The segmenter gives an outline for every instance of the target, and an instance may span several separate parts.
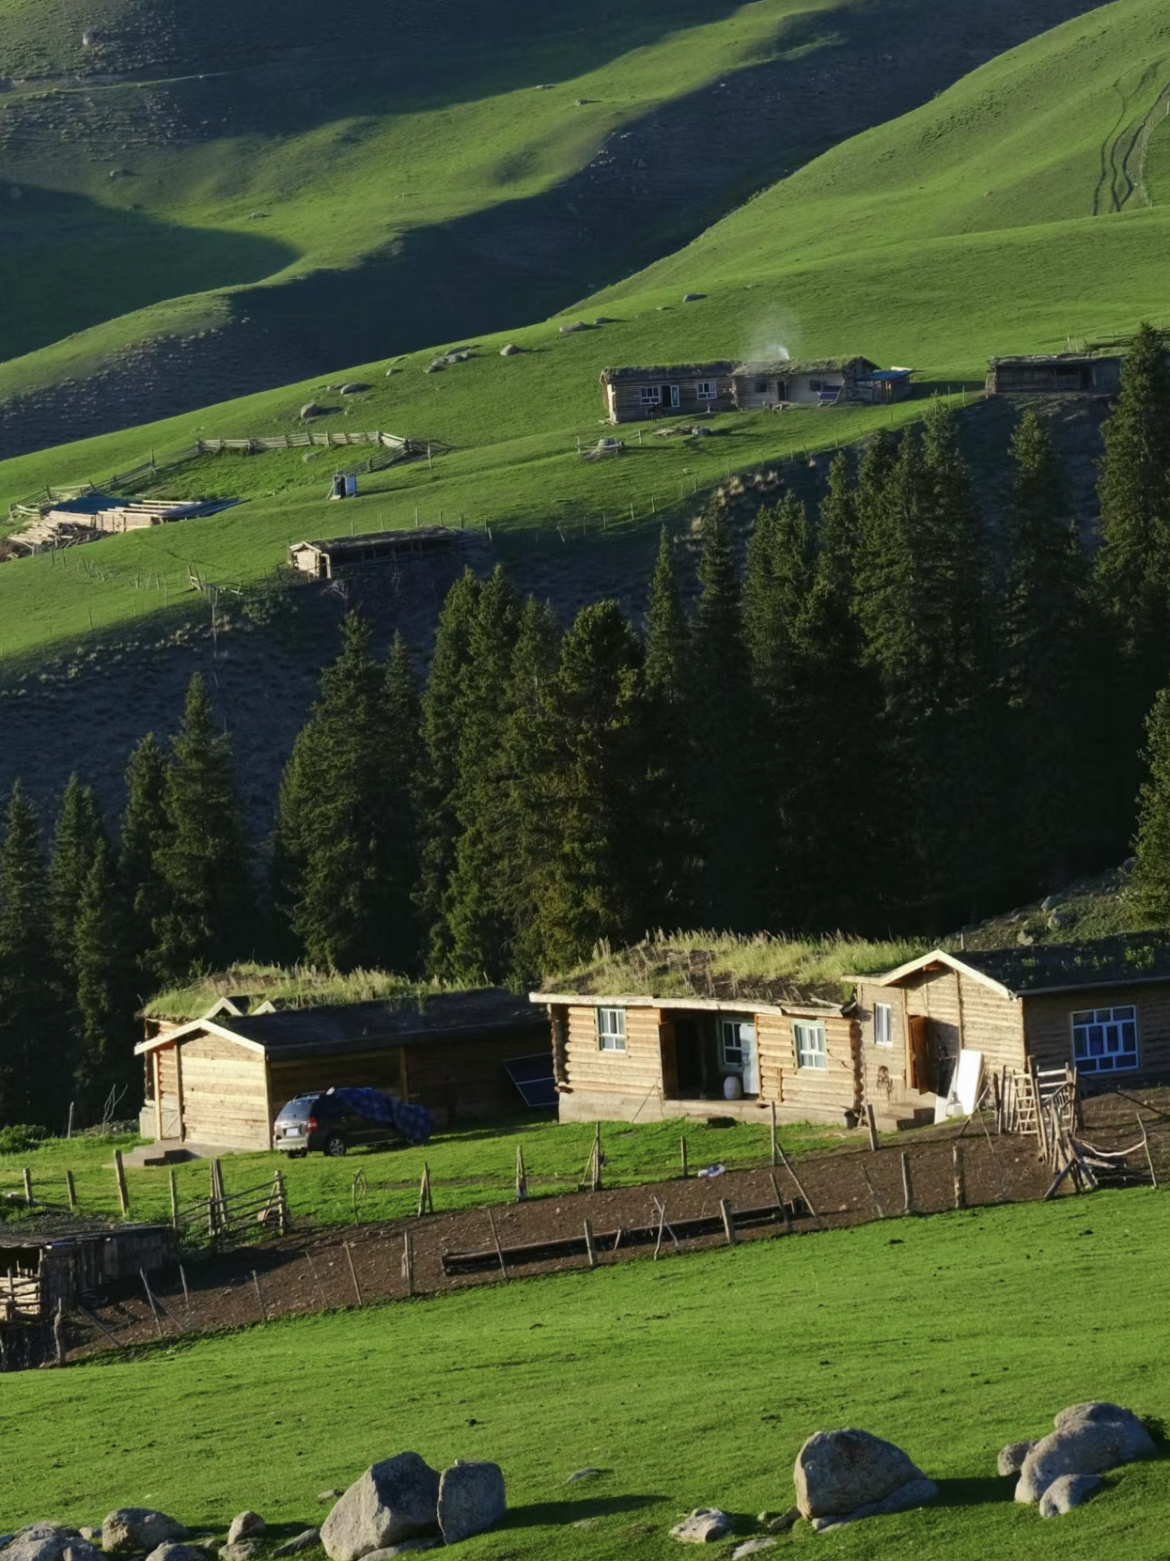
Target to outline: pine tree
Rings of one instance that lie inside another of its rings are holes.
[[[275,899],[308,962],[345,971],[393,963],[396,969],[415,967],[417,942],[411,898],[415,885],[417,726],[413,678],[405,647],[397,643],[388,667],[373,654],[369,627],[353,612],[344,619],[342,654],[322,673],[318,697],[297,739],[283,778],[274,855],[276,866]]]
[[[1170,686],[1159,691],[1147,720],[1144,756],[1147,773],[1138,795],[1138,820],[1134,846],[1136,862],[1131,885],[1138,908],[1155,926],[1170,927]]]
[[[120,832],[119,870],[127,919],[127,939],[134,953],[137,991],[144,998],[153,989],[161,972],[157,969],[155,922],[164,914],[166,891],[158,866],[159,853],[167,831],[165,801],[168,758],[152,733],[147,733],[131,753],[126,772],[127,801]]]
[[[176,982],[247,956],[254,946],[253,897],[229,736],[216,731],[210,699],[200,674],[194,674],[189,685],[180,732],[172,741],[172,761],[166,777],[165,799],[166,833],[156,852],[155,863],[163,884],[164,908],[154,923],[157,965],[162,979]]]
[[[0,1120],[57,1127],[64,1116],[69,1080],[66,1034],[59,1005],[60,976],[52,954],[52,928],[46,870],[37,815],[18,780],[14,786],[8,803],[4,841],[0,851]]]
[[[481,588],[477,608],[468,630],[468,659],[457,700],[459,728],[457,767],[449,802],[456,826],[453,863],[442,905],[442,943],[448,952],[441,973],[469,983],[501,980],[508,966],[511,932],[501,850],[507,801],[502,749],[513,654],[518,628],[519,604],[503,570],[497,567]]]
[[[696,768],[694,674],[690,631],[675,577],[669,535],[663,527],[645,622],[645,680],[647,735],[651,757],[646,825],[648,895],[658,924],[676,928],[692,924],[701,858],[695,802]]]
[[[119,1118],[131,1115],[138,1105],[140,1093],[134,1056],[135,974],[134,952],[127,941],[127,919],[121,879],[116,858],[104,838],[98,844],[78,902],[75,939],[76,1001],[79,1016],[74,1066],[75,1087],[84,1118],[99,1120],[110,1104]]]
[[[735,556],[722,512],[713,508],[704,519],[699,575],[701,592],[693,626],[694,686],[693,730],[697,756],[695,788],[696,812],[704,857],[699,913],[704,923],[720,929],[751,930],[757,916],[752,895],[756,821],[751,810],[752,788],[747,760],[752,723],[748,658],[743,637],[741,598]]]
[[[826,490],[819,504],[818,541],[823,570],[835,586],[843,591],[848,590],[856,566],[861,544],[860,497],[853,480],[849,456],[840,450],[831,463]],[[872,482],[872,467],[869,475]]]
[[[663,526],[651,587],[645,627],[646,656],[645,673],[647,687],[664,706],[677,711],[686,704],[690,681],[689,632],[674,573],[671,543],[668,531]]]
[[[65,789],[57,821],[49,870],[49,897],[54,955],[65,990],[67,1003],[72,1006],[76,981],[74,946],[77,915],[83,889],[99,849],[107,840],[101,813],[91,788],[80,783],[76,775],[71,775]]]
[[[423,789],[424,838],[418,903],[429,968],[433,973],[446,968],[450,955],[450,937],[445,915],[446,896],[454,864],[459,825],[456,813],[464,684],[470,660],[470,630],[478,609],[480,582],[468,568],[449,590],[439,618],[429,673],[422,700],[425,771]]]
[[[1139,329],[1127,353],[1122,370],[1121,391],[1103,431],[1105,446],[1099,481],[1101,547],[1097,557],[1097,581],[1125,655],[1142,666],[1143,681],[1157,685],[1165,675],[1170,632],[1170,378],[1162,334],[1147,324]]]
[[[538,962],[542,972],[567,968],[586,955],[600,939],[627,944],[645,933],[649,912],[644,828],[650,760],[646,729],[642,646],[615,602],[605,601],[583,608],[562,642],[559,667],[549,686],[537,760],[539,778],[534,788],[535,805],[545,810],[550,847],[534,883],[536,921],[528,957]]]
[[[1001,749],[1012,758],[1011,794],[1014,856],[1019,867],[1037,884],[1065,882],[1069,853],[1085,823],[1085,755],[1091,745],[1084,700],[1090,613],[1088,564],[1069,505],[1063,470],[1043,421],[1028,408],[1013,434],[1011,449],[1016,469],[1008,541],[1008,561],[1000,632],[1009,726]]]

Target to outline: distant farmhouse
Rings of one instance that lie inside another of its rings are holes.
[[[337,537],[324,540],[295,542],[288,547],[288,562],[290,566],[317,579],[330,580],[345,571],[395,563],[405,560],[452,550],[461,543],[461,533],[444,525]]]
[[[1123,357],[1119,355],[1099,355],[1088,353],[1064,353],[1058,354],[999,357],[990,359],[985,389],[990,393],[1049,393],[1115,395],[1119,392]]]
[[[788,406],[831,406],[842,402],[885,404],[905,399],[910,393],[911,369],[901,368],[883,370],[867,358],[856,356],[801,362],[720,362],[687,366],[605,369],[600,376],[608,419],[616,424],[676,413],[693,415],[718,411],[776,409]]]
[[[1027,1076],[1028,1069],[1065,1070],[1089,1090],[1170,1076],[1170,939],[1105,938],[1080,944],[959,953],[934,950],[882,975],[856,977],[850,994],[830,995],[823,986],[752,995],[742,990],[717,997],[669,997],[609,990],[535,992],[530,1001],[548,1009],[560,1121],[724,1115],[750,1121],[774,1107],[780,1120],[853,1121],[867,1105],[885,1127],[934,1120],[946,1105],[968,1052],[975,1076]]]

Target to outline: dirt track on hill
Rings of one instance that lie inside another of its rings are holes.
[[[93,1299],[93,1311],[107,1333],[77,1310],[68,1317],[69,1359],[184,1333],[209,1331],[320,1310],[406,1299],[407,1287],[402,1268],[404,1234],[413,1235],[415,1295],[423,1296],[501,1280],[498,1270],[451,1277],[443,1271],[443,1252],[494,1251],[493,1230],[486,1207],[317,1233],[307,1228],[223,1256],[185,1261],[188,1298],[178,1269],[149,1277],[160,1307],[157,1323],[142,1291]],[[988,1136],[974,1120],[964,1129],[949,1126],[884,1145],[875,1153],[859,1146],[810,1157],[794,1165],[800,1187],[783,1167],[774,1172],[786,1203],[804,1193],[816,1213],[794,1221],[794,1235],[873,1221],[879,1199],[887,1219],[903,1215],[902,1150],[908,1154],[915,1213],[927,1215],[954,1208],[953,1146],[961,1144],[967,1207],[1040,1200],[1052,1179],[1030,1136]],[[776,1203],[770,1169],[763,1167],[699,1178],[549,1197],[492,1208],[495,1232],[503,1248],[580,1237],[588,1219],[597,1235],[658,1223],[655,1200],[665,1205],[667,1221],[718,1215],[721,1199],[740,1211]],[[1085,1102],[1085,1134],[1102,1148],[1133,1142],[1135,1107],[1114,1095]],[[508,1266],[509,1278],[532,1277],[586,1266],[585,1256]],[[1169,1119],[1148,1121],[1156,1161],[1170,1162]],[[652,1248],[632,1246],[600,1255],[600,1265],[652,1260]],[[740,1231],[738,1241],[768,1240],[784,1233],[782,1224]],[[680,1242],[680,1254],[725,1243],[720,1234]],[[1140,1092],[1163,1110],[1170,1108],[1170,1091]],[[663,1251],[674,1253],[668,1237]]]

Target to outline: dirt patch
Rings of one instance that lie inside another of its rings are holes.
[[[885,1144],[876,1152],[856,1147],[806,1158],[795,1166],[795,1175],[765,1167],[641,1186],[556,1196],[491,1209],[494,1231],[486,1208],[358,1226],[347,1232],[314,1233],[307,1229],[220,1257],[186,1260],[183,1275],[177,1270],[151,1276],[152,1289],[160,1305],[156,1322],[142,1290],[86,1300],[101,1328],[78,1311],[69,1316],[70,1358],[113,1347],[144,1344],[160,1336],[238,1326],[271,1318],[407,1298],[403,1263],[404,1235],[413,1236],[414,1294],[429,1295],[501,1280],[498,1270],[449,1277],[443,1270],[443,1252],[492,1251],[496,1235],[503,1248],[580,1237],[587,1219],[598,1235],[658,1222],[657,1202],[665,1206],[667,1220],[718,1216],[721,1199],[741,1210],[775,1203],[773,1173],[785,1201],[804,1195],[815,1212],[794,1221],[794,1235],[874,1221],[880,1205],[887,1219],[904,1214],[902,1152],[907,1154],[914,1211],[922,1216],[954,1208],[954,1147],[961,1148],[966,1207],[1038,1200],[1052,1180],[1032,1137],[990,1135],[975,1121],[965,1127],[941,1127],[908,1143]],[[1085,1135],[1102,1148],[1134,1141],[1136,1105],[1113,1095],[1085,1102]],[[584,1256],[508,1267],[509,1277],[529,1277],[586,1266]],[[1170,1163],[1170,1115],[1161,1120],[1145,1113],[1157,1162]],[[621,1247],[600,1257],[601,1264],[652,1260],[652,1247]],[[780,1224],[740,1232],[739,1241],[769,1240],[785,1232]],[[724,1244],[722,1234],[682,1242],[681,1253]],[[1170,1111],[1170,1090],[1141,1092],[1159,1111]]]

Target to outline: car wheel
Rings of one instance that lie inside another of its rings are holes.
[[[323,1147],[324,1155],[331,1157],[344,1157],[348,1151],[346,1141],[341,1133],[333,1132],[327,1138]]]

